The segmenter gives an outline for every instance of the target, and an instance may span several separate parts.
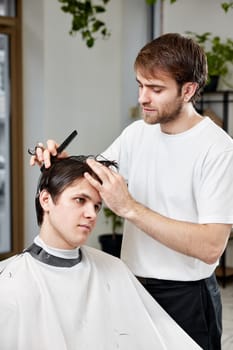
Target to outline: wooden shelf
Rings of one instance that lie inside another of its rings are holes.
[[[203,113],[207,105],[210,109],[210,105],[213,105],[218,104],[222,105],[222,111],[221,116],[222,122],[222,126],[225,131],[228,132],[229,116],[229,107],[230,103],[233,103],[232,94],[233,96],[233,91],[229,90],[225,90],[227,91],[204,92],[202,93],[200,101],[197,103],[197,107],[200,112]],[[210,97],[214,95],[214,98]]]
[[[217,267],[215,271],[216,276],[217,280],[221,283],[222,287],[225,288],[227,282],[232,281],[233,281],[233,268],[229,267],[225,267],[225,273],[222,267]]]
[[[216,268],[215,273],[217,278],[221,283],[224,288],[226,284],[231,278],[233,281],[233,267],[230,267],[226,266],[226,254],[227,246],[220,260],[220,263],[218,267]],[[232,229],[229,239],[229,241],[233,240],[233,231]]]
[[[219,277],[219,279],[224,278],[230,277],[232,276],[233,278],[233,268],[231,267],[225,267],[225,271],[224,273],[224,268],[220,266],[218,267],[217,267],[215,272],[218,279]]]

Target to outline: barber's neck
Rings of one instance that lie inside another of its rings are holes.
[[[192,128],[196,125],[201,121],[203,120],[203,117],[196,111],[191,102],[190,102],[183,107],[183,109],[177,117],[173,120],[163,124],[163,123],[160,124],[161,130],[163,133],[170,134],[177,134],[182,133]]]

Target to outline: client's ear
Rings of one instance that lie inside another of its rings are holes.
[[[43,189],[40,194],[39,198],[41,206],[44,210],[44,211],[48,211],[49,210],[49,206],[50,202],[52,199],[50,193],[45,189]]]

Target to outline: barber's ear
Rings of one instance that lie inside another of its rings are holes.
[[[195,93],[198,87],[198,83],[192,82],[188,82],[183,85],[182,90],[184,102],[189,102],[192,97]]]
[[[40,200],[41,207],[45,210],[48,210],[49,209],[49,205],[51,198],[50,194],[49,193],[46,189],[43,189],[40,194],[39,200]]]

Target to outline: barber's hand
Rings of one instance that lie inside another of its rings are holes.
[[[51,140],[51,139],[47,141],[47,148],[42,144],[44,143],[39,142],[35,148],[35,155],[32,155],[30,159],[30,165],[33,166],[37,163],[40,167],[44,164],[45,168],[49,168],[51,164],[50,158],[57,155],[57,148],[60,146],[55,142],[57,141]],[[64,151],[57,156],[60,158],[64,158],[68,156],[67,152]]]
[[[101,180],[102,184],[97,180],[92,177],[88,172],[84,174],[85,177],[90,183],[100,194],[106,205],[113,211],[118,215],[125,218],[130,210],[134,200],[131,196],[128,190],[127,185],[124,179],[121,175],[101,164],[92,159],[87,159],[88,164],[98,176]]]

